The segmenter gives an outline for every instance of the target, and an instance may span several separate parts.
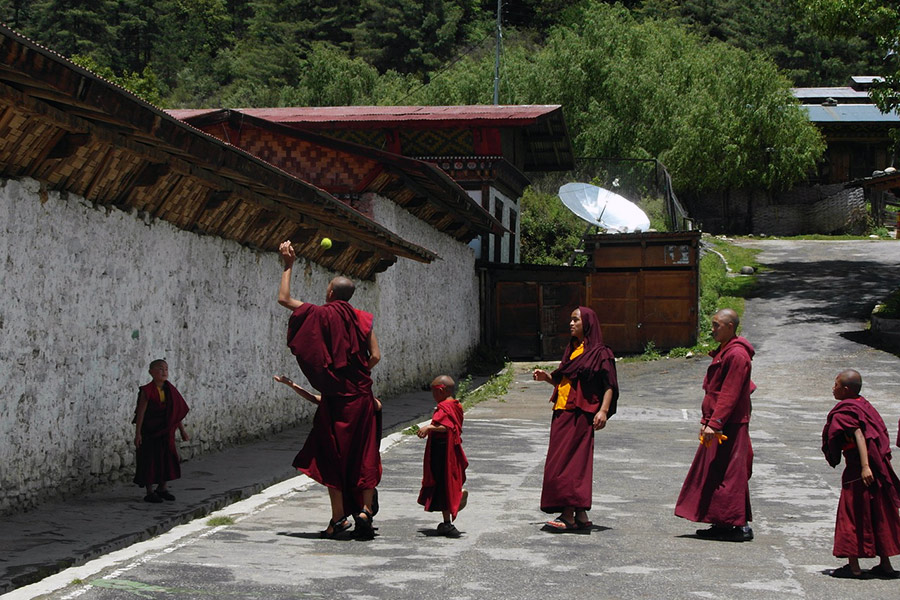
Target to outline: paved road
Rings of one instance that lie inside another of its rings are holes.
[[[900,415],[899,358],[865,344],[864,324],[867,310],[900,279],[900,245],[890,242],[765,242],[755,242],[770,268],[746,309],[744,333],[757,347],[752,435],[756,455],[751,489],[756,540],[744,544],[701,540],[692,535],[697,526],[672,515],[673,504],[696,446],[700,399],[699,384],[708,362],[706,357],[620,365],[621,408],[606,430],[598,434],[592,518],[596,526],[588,535],[548,534],[539,529],[546,516],[537,509],[549,421],[548,386],[531,381],[525,364],[519,366],[514,383],[503,401],[486,402],[467,413],[463,442],[469,457],[469,505],[456,522],[464,536],[454,541],[429,535],[437,521],[414,503],[421,475],[422,440],[407,436],[385,451],[378,538],[370,542],[316,540],[327,519],[327,497],[322,489],[299,478],[223,511],[236,517],[236,524],[212,528],[200,520],[135,547],[9,595],[10,600],[43,594],[53,599],[172,598],[559,598],[826,598],[897,598],[898,582],[833,580],[822,572],[842,563],[830,555],[833,521],[839,493],[840,471],[828,467],[819,451],[821,426],[831,405],[830,386],[836,371],[852,365],[864,374],[864,389],[893,429]]]

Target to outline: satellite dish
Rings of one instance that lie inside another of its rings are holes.
[[[564,205],[576,215],[592,225],[598,226],[610,232],[619,233],[646,231],[650,228],[650,221],[646,214],[635,204],[621,196],[603,188],[585,183],[569,183],[560,188],[558,194]]]

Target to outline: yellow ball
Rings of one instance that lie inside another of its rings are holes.
[[[320,244],[323,249],[327,250],[331,248],[332,246],[332,241],[327,237],[326,237],[321,240]]]

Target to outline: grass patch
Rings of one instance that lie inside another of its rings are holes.
[[[474,390],[469,390],[471,383],[471,378],[468,376],[464,382],[468,381],[469,386],[464,390],[458,385],[457,396],[463,406],[463,409],[466,410],[485,400],[496,398],[502,398],[506,394],[513,379],[513,371],[511,363],[506,362],[502,371],[493,376],[483,385]]]
[[[74,578],[70,583],[70,585],[81,585],[85,582],[83,580],[79,578]]]
[[[212,517],[207,520],[206,524],[213,527],[218,526],[233,525],[235,522],[234,518],[227,516],[219,516],[215,517]]]
[[[894,319],[900,318],[900,287],[891,292],[882,302],[877,305],[873,311],[874,314],[881,318]]]

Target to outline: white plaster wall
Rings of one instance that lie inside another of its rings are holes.
[[[60,491],[68,492],[131,475],[134,461],[132,419],[137,387],[149,380],[148,361],[163,356],[169,363],[171,380],[181,390],[192,410],[184,422],[194,439],[181,452],[186,457],[287,427],[311,415],[310,405],[270,378],[282,372],[304,381],[284,341],[288,312],[276,303],[280,266],[277,254],[259,252],[219,238],[184,232],[165,222],[90,203],[70,194],[44,191],[36,180],[0,180],[0,511],[25,508]],[[470,250],[385,201],[378,214],[401,235],[434,250],[446,258],[434,268],[402,259],[375,283],[362,283],[353,303],[374,313],[385,360],[376,370],[377,391],[382,394],[416,385],[433,371],[457,369],[477,339],[478,296]],[[333,272],[299,260],[294,271],[294,296],[320,303]],[[458,328],[444,326],[462,314]]]
[[[458,375],[462,370],[466,359],[480,339],[479,318],[479,291],[473,250],[466,245],[436,230],[387,199],[375,196],[374,201],[374,220],[404,238],[437,253],[441,258],[429,264],[402,259],[384,273],[378,275],[376,285],[365,286],[373,292],[366,299],[374,303],[375,329],[384,359],[373,371],[376,393],[383,394],[428,384],[438,374]],[[365,310],[371,309],[355,298],[353,304]]]

